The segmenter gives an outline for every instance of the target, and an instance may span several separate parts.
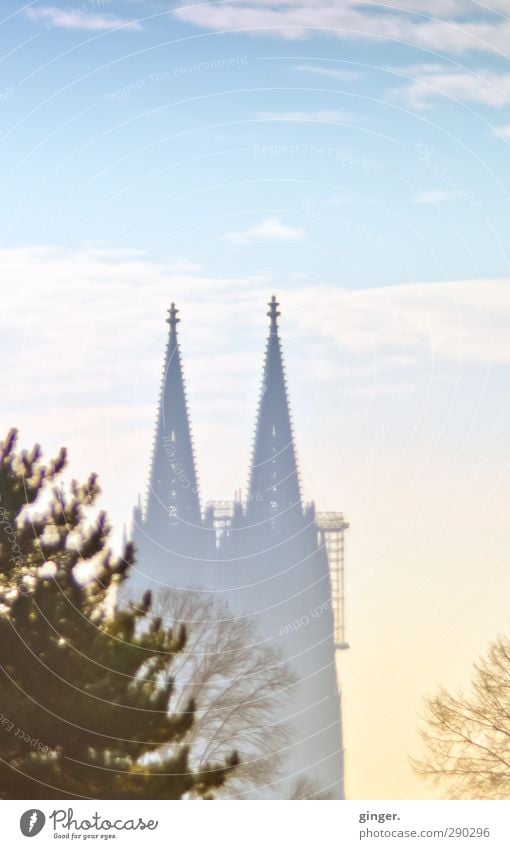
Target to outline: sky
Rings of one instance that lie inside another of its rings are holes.
[[[48,455],[67,444],[75,476],[98,471],[118,539],[139,491],[144,491],[165,341],[165,311],[176,300],[203,500],[229,497],[246,482],[267,323],[266,302],[277,293],[304,494],[321,508],[343,510],[351,525],[347,542],[347,629],[351,649],[341,657],[349,798],[432,798],[440,792],[414,775],[407,759],[419,750],[417,731],[422,698],[442,683],[454,690],[467,684],[472,663],[497,634],[509,630],[509,524],[510,300],[507,237],[510,200],[510,0],[415,0],[369,3],[359,0],[252,0],[176,4],[168,0],[92,0],[51,3],[4,0],[0,17],[0,212],[2,431],[16,424],[24,446],[40,441]]]

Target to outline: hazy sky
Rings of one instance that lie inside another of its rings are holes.
[[[352,647],[342,660],[350,798],[423,798],[435,793],[412,775],[406,756],[415,751],[420,698],[441,682],[453,688],[466,681],[471,663],[498,631],[508,630],[510,613],[508,436],[510,409],[510,276],[507,258],[510,166],[509,0],[410,0],[368,4],[362,0],[256,0],[176,5],[166,0],[87,0],[83,3],[3,1],[0,24],[0,145],[2,328],[2,430],[18,424],[25,444],[40,440],[48,453],[66,443],[76,476],[97,470],[118,532],[144,487],[165,341],[165,312],[172,299],[181,307],[181,335],[203,498],[226,498],[245,485],[267,323],[265,303],[274,291],[283,305],[282,327],[305,496],[324,508],[343,510],[351,523],[348,539],[348,636]]]

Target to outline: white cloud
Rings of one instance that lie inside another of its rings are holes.
[[[507,124],[494,128],[494,134],[504,139],[510,139],[510,124]]]
[[[390,4],[375,0],[371,3],[360,0],[243,0],[218,4],[186,3],[173,11],[179,19],[207,29],[219,31],[241,31],[255,36],[263,34],[286,39],[301,39],[317,34],[321,28],[326,36],[354,40],[372,39],[396,41],[445,53],[460,54],[470,51],[489,53],[506,53],[510,37],[510,21],[505,17],[491,14],[492,8],[508,13],[508,0],[497,0],[487,8],[472,0],[395,0]]]
[[[305,231],[301,228],[296,228],[285,224],[277,217],[272,217],[262,221],[254,226],[242,231],[232,231],[224,235],[224,240],[231,245],[245,245],[250,244],[255,241],[295,241],[304,237]]]
[[[120,28],[131,31],[138,31],[142,29],[141,25],[138,21],[107,14],[98,14],[91,12],[87,4],[65,10],[54,6],[29,7],[25,9],[25,15],[34,22],[45,21],[48,29],[55,27],[60,29],[98,31],[108,31]]]
[[[452,70],[445,66],[436,66],[432,65],[411,67],[404,70],[405,73],[415,75],[414,79],[394,89],[394,94],[414,108],[421,109],[428,107],[440,97],[449,97],[456,101],[482,104],[495,108],[501,108],[510,104],[510,73],[500,73],[484,70]]]
[[[344,194],[346,195],[335,193],[324,198],[322,202],[326,206],[334,207],[337,206],[342,206],[350,203],[352,199],[350,195]]]
[[[240,481],[248,464],[249,439],[254,417],[267,324],[266,303],[273,291],[279,296],[289,381],[296,410],[305,398],[319,398],[318,406],[306,406],[304,419],[310,414],[322,438],[333,389],[353,393],[361,401],[367,381],[379,387],[368,394],[434,375],[437,363],[443,363],[442,373],[456,382],[463,367],[510,363],[507,329],[510,323],[510,279],[414,284],[363,290],[346,290],[260,275],[216,276],[184,262],[154,263],[141,253],[48,247],[0,250],[0,262],[5,291],[0,351],[3,384],[0,435],[11,425],[20,425],[24,445],[39,439],[49,455],[63,443],[70,447],[73,473],[82,478],[93,468],[100,472],[107,505],[115,504],[120,522],[127,520],[138,489],[144,489],[167,327],[163,319],[172,299],[181,310],[180,336],[195,434],[200,448],[201,477],[207,494],[227,496]]]
[[[2,316],[0,353],[3,381],[0,433],[12,424],[29,422],[34,437],[52,445],[66,438],[79,451],[82,440],[108,452],[108,439],[118,439],[120,433],[144,440],[151,430],[154,404],[157,397],[166,332],[165,313],[173,299],[181,309],[181,331],[192,405],[201,429],[218,427],[217,387],[221,385],[225,403],[237,411],[233,421],[240,430],[251,427],[266,324],[266,303],[274,290],[281,301],[289,364],[294,370],[294,379],[307,380],[305,364],[312,351],[314,380],[331,380],[332,369],[340,375],[367,364],[395,377],[396,362],[414,363],[413,367],[429,369],[432,361],[442,361],[455,377],[461,366],[510,363],[507,329],[510,323],[510,279],[413,284],[362,290],[343,290],[297,281],[271,280],[267,275],[217,276],[183,263],[153,263],[141,254],[48,248],[0,250],[3,281],[9,298]],[[279,232],[265,222],[257,233]]]
[[[395,65],[386,67],[386,70],[394,73],[416,77],[427,74],[446,72],[452,68],[451,64],[427,62],[422,62],[399,66]]]
[[[16,248],[0,250],[0,261],[8,299],[2,318],[3,329],[0,350],[9,351],[9,332],[17,352],[18,364],[26,354],[39,383],[47,368],[37,354],[42,350],[55,352],[54,365],[69,374],[78,368],[78,352],[83,354],[84,375],[104,366],[106,352],[116,350],[122,355],[117,363],[108,359],[108,376],[126,377],[125,357],[139,366],[138,349],[152,349],[154,331],[163,338],[161,319],[173,299],[194,317],[186,330],[205,347],[221,339],[225,323],[252,324],[254,304],[265,304],[276,282],[265,276],[222,277],[209,274],[203,268],[183,260],[153,263],[142,252],[101,250],[97,248],[76,250],[50,246],[42,248]],[[333,334],[338,343],[353,350],[401,347],[394,330],[401,319],[409,345],[424,341],[441,356],[449,356],[451,345],[440,343],[443,335],[451,341],[461,340],[468,360],[485,363],[491,347],[498,362],[510,362],[506,328],[510,322],[510,282],[506,279],[480,280],[413,284],[358,290],[313,286],[293,280],[289,291],[284,294],[286,317],[301,328],[329,337]],[[269,218],[243,232],[254,238],[299,239],[304,232],[284,224],[277,218]],[[496,319],[492,332],[486,328],[485,317]],[[94,344],[89,346],[86,337],[94,338]],[[442,335],[440,324],[448,330]],[[65,358],[57,353],[66,350]]]
[[[329,288],[305,290],[294,293],[290,300],[292,318],[303,328],[307,326],[321,337],[334,339],[346,352],[371,353],[377,358],[378,365],[384,367],[387,357],[405,353],[414,357],[419,351],[423,355],[461,366],[473,364],[510,363],[510,350],[507,339],[507,328],[510,321],[510,280],[504,278],[490,280],[482,279],[435,283],[420,283],[360,290],[341,291]]]
[[[337,124],[348,123],[352,121],[352,115],[336,110],[318,110],[316,111],[284,111],[280,112],[266,111],[259,112],[257,115],[258,120],[267,121],[305,123],[322,123]]]
[[[292,281],[271,280],[267,275],[216,276],[182,262],[155,263],[131,252],[46,248],[1,249],[0,260],[7,298],[2,317],[0,352],[2,359],[4,425],[6,412],[30,408],[38,412],[76,405],[86,410],[102,404],[124,410],[132,403],[147,409],[156,397],[166,330],[164,315],[173,299],[181,309],[181,331],[187,351],[187,364],[193,375],[193,384],[205,405],[213,398],[215,381],[231,381],[232,399],[244,397],[248,364],[257,365],[244,345],[255,333],[259,351],[265,324],[265,304],[274,290],[280,297],[288,337],[296,340],[303,351],[313,344],[314,360],[332,362],[338,357],[376,356],[379,367],[395,368],[395,357],[433,357],[454,364],[510,363],[507,329],[510,323],[510,279],[501,279],[412,284],[361,290],[340,289]],[[269,219],[254,228],[258,237],[299,238],[294,229]],[[230,369],[225,330],[235,341]]]
[[[125,403],[141,392],[145,403],[151,402],[151,389],[147,392],[147,381],[157,387],[166,327],[162,318],[173,299],[182,310],[182,330],[196,359],[211,363],[221,355],[222,372],[226,364],[224,344],[226,327],[235,328],[235,334],[250,334],[265,323],[265,303],[274,290],[280,293],[285,320],[300,336],[333,342],[344,351],[376,353],[381,362],[393,363],[403,350],[427,350],[443,360],[482,364],[490,362],[510,363],[507,329],[510,323],[510,280],[503,279],[411,284],[360,290],[315,286],[294,279],[284,284],[265,275],[215,276],[185,261],[154,263],[141,253],[50,247],[0,249],[0,262],[8,300],[3,311],[0,350],[3,359],[4,403],[28,405],[67,403],[63,397],[66,393],[85,405],[95,405],[101,397],[106,405],[112,392],[116,403]],[[278,219],[267,219],[246,231],[251,239],[298,239],[303,232],[284,224]],[[195,377],[207,393],[212,383],[198,364]],[[232,377],[240,375],[236,359]]]
[[[438,204],[452,200],[459,196],[455,192],[439,189],[432,190],[421,192],[414,197],[414,202],[417,204]]]
[[[317,76],[321,76],[339,81],[350,81],[359,79],[361,75],[358,71],[347,69],[339,69],[335,68],[304,64],[294,68],[294,71],[306,73]]]

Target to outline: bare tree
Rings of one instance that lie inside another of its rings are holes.
[[[418,773],[437,782],[446,783],[450,798],[493,799],[510,799],[510,638],[501,636],[490,644],[487,655],[475,664],[469,692],[452,695],[442,687],[435,696],[425,699],[424,726],[420,733],[424,744],[424,754],[421,760],[413,760],[413,766]]]
[[[292,800],[297,800],[301,801],[306,800],[333,800],[335,797],[319,789],[316,782],[311,781],[305,777],[302,777],[297,779],[292,788],[290,798]]]
[[[275,719],[280,705],[289,698],[294,683],[287,667],[276,651],[261,642],[252,623],[245,618],[234,617],[227,606],[209,594],[197,591],[180,591],[165,589],[154,595],[153,610],[167,624],[187,623],[187,640],[182,652],[172,660],[172,675],[175,681],[174,698],[171,708],[176,711],[193,699],[196,706],[195,720],[190,739],[192,761],[195,768],[235,749],[242,761],[230,779],[224,795],[242,797],[258,791],[267,796],[278,777],[282,751],[289,740],[289,730]]]

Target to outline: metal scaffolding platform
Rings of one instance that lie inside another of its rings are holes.
[[[335,649],[340,650],[348,649],[350,645],[346,642],[345,627],[345,550],[344,533],[349,527],[349,523],[345,521],[343,514],[334,512],[318,512],[316,518],[319,535],[319,542],[325,546],[329,559],[332,590],[332,603],[334,615],[334,629]]]
[[[236,506],[236,501],[222,500],[209,501],[206,505],[206,514],[209,514],[215,534],[217,549],[222,544],[229,535]]]
[[[346,638],[345,615],[345,544],[344,535],[349,526],[342,513],[336,512],[317,512],[316,517],[316,522],[320,544],[325,546],[328,558],[331,579],[332,603],[334,618],[334,641],[336,650],[345,650],[349,648]],[[236,500],[221,500],[209,501],[206,505],[206,513],[215,532],[217,549],[223,544],[231,532],[233,518],[237,508],[241,509],[240,495],[236,494]]]

